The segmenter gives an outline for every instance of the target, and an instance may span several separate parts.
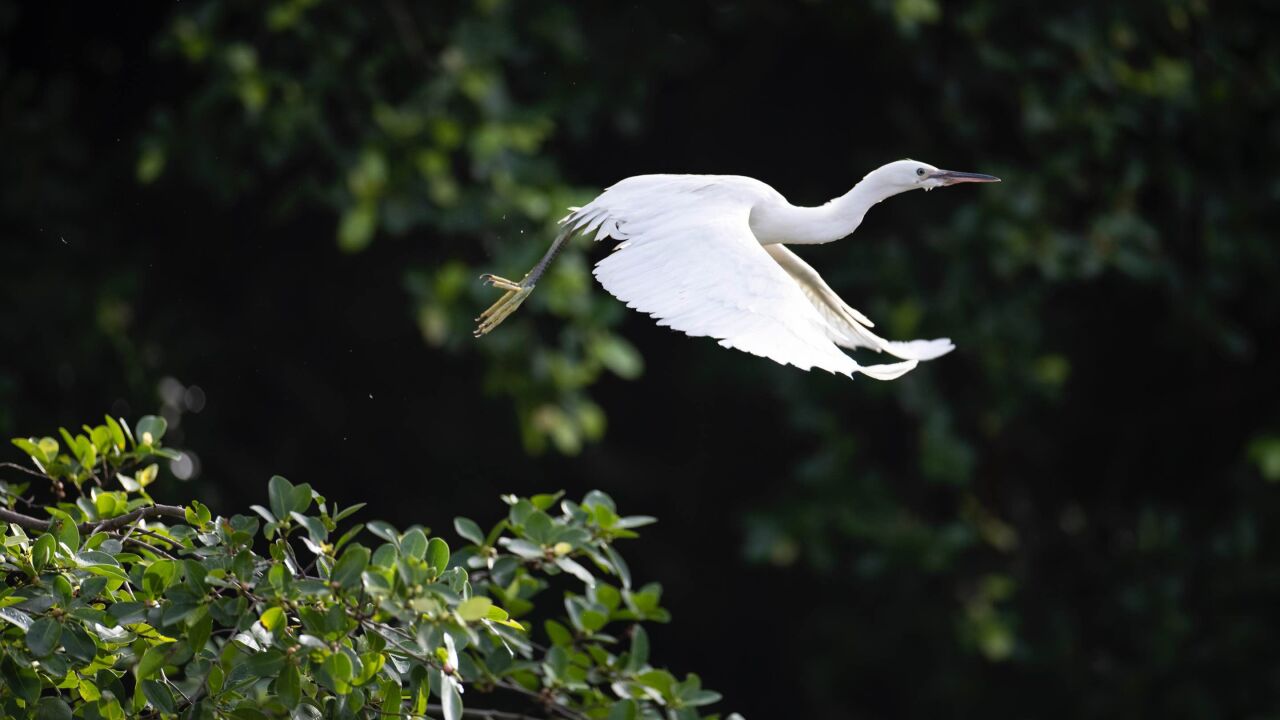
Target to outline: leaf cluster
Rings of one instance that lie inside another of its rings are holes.
[[[150,459],[178,456],[163,445],[164,420],[148,416],[133,429],[114,418],[75,437],[14,439],[52,489],[67,481],[79,496],[43,506],[49,521],[17,511],[29,484],[5,485],[3,517],[7,521],[0,567],[8,579],[0,595],[0,711],[7,715],[49,718],[304,718],[445,717],[695,720],[720,697],[691,673],[682,679],[651,662],[647,623],[669,621],[657,583],[637,586],[615,545],[655,518],[620,515],[611,497],[595,490],[576,502],[560,493],[504,498],[507,513],[487,530],[471,518],[456,518],[454,544],[418,524],[401,530],[384,521],[347,522],[364,504],[340,507],[306,484],[271,477],[265,505],[252,505],[249,514],[215,515],[197,500],[182,508],[155,504],[145,490],[159,472]],[[475,709],[474,703],[518,710]]]

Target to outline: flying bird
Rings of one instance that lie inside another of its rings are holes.
[[[476,338],[491,332],[525,301],[549,265],[574,235],[618,239],[612,253],[596,264],[594,274],[607,291],[632,308],[653,316],[660,324],[696,337],[709,336],[720,344],[807,370],[815,367],[852,377],[854,372],[889,381],[955,348],[949,339],[890,341],[872,333],[873,322],[841,299],[811,267],[786,246],[830,243],[854,233],[872,205],[906,191],[969,183],[999,182],[998,178],[984,174],[948,171],[914,160],[897,160],[870,172],[847,193],[818,207],[796,207],[766,183],[743,176],[661,174],[634,176],[618,182],[581,208],[571,208],[552,247],[519,283],[487,273],[480,279],[506,293],[477,319]],[[862,366],[840,349],[867,348],[893,356],[898,362]]]

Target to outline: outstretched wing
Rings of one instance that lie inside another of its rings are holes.
[[[784,245],[775,244],[764,247],[765,251],[792,277],[812,305],[826,321],[830,338],[840,346],[853,349],[864,347],[883,352],[907,360],[925,361],[937,358],[955,349],[950,339],[916,340],[902,342],[885,340],[870,331],[874,324],[861,313],[844,302],[825,282],[815,270]]]
[[[826,322],[793,279],[767,253],[749,229],[750,208],[770,189],[747,179],[712,176],[642,176],[619,183],[564,220],[570,232],[595,233],[597,240],[610,236],[622,240],[610,255],[596,265],[595,276],[611,294],[637,310],[650,314],[661,324],[694,336],[710,336],[720,344],[808,370],[815,367],[850,376],[857,371],[879,379],[893,379],[915,367],[916,361],[862,367],[837,347],[828,333]]]

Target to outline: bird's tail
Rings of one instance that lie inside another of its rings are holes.
[[[872,365],[866,366],[859,365],[856,371],[878,380],[886,381],[895,379],[914,369],[918,364],[918,360],[913,359],[897,363]]]
[[[928,361],[943,356],[956,348],[949,338],[940,338],[931,340],[891,341],[883,340],[883,349],[890,354],[906,360]]]

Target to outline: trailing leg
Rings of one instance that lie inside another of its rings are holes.
[[[567,229],[559,234],[545,255],[518,283],[495,275],[486,273],[479,278],[486,284],[506,291],[504,295],[477,318],[478,324],[473,336],[480,337],[488,333],[500,324],[524,302],[550,264],[558,255],[571,236]]]

